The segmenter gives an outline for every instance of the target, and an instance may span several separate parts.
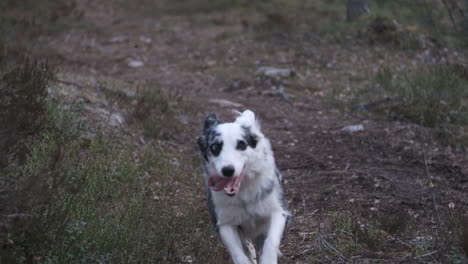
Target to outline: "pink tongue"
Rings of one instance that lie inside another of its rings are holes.
[[[232,178],[227,184],[224,188],[225,192],[228,194],[234,195],[235,194],[238,192],[238,185],[240,184],[237,184],[238,177],[232,177]]]
[[[223,190],[223,189],[227,192],[232,193],[234,192],[230,190],[233,190],[235,186],[235,181],[237,177],[227,178],[222,177],[217,175],[214,175],[209,177],[208,181],[208,185],[210,189],[217,192]]]

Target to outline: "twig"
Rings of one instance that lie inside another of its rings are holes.
[[[449,15],[449,17],[456,31],[457,29],[458,31],[458,28],[453,15],[451,8],[450,9],[449,5],[446,0],[442,0],[442,2],[446,8]]]
[[[439,251],[437,250],[421,255],[413,257],[415,258],[418,259],[416,258],[421,258],[433,255],[434,254]]]
[[[77,83],[65,80],[59,79],[57,79],[57,82],[60,83],[67,85],[75,86],[79,88],[83,88],[83,86]]]
[[[440,227],[442,222],[440,216],[437,203],[436,200],[435,193],[432,181],[430,176],[427,158],[425,147],[424,146],[422,147],[423,151],[423,155],[425,167],[425,174],[427,177],[429,181],[431,190],[434,190],[431,192],[431,196],[434,208],[438,222],[439,227]]]
[[[26,218],[33,217],[33,215],[24,213],[18,213],[14,214],[10,214],[5,216],[9,219],[22,218]]]
[[[318,233],[320,239],[325,246],[336,254],[337,254],[340,259],[345,262],[347,262],[347,258],[343,256],[341,252],[340,252],[327,241],[321,234],[321,232]]]

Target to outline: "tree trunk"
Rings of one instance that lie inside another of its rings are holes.
[[[348,22],[352,21],[357,18],[366,13],[370,13],[369,2],[369,0],[347,0],[347,20]]]

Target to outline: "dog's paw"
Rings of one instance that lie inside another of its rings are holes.
[[[271,252],[265,252],[265,254],[262,254],[261,258],[260,259],[260,264],[277,264],[278,255],[277,252],[273,251],[269,251]]]

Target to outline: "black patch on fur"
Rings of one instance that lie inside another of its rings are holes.
[[[289,212],[288,207],[287,199],[283,189],[282,186],[282,176],[278,168],[275,169],[275,174],[280,184],[280,198],[282,207],[285,211]],[[284,231],[285,233],[288,228],[292,219],[292,215],[289,213],[288,214],[284,214],[282,215],[286,218],[286,222]]]
[[[203,157],[206,161],[208,161],[207,148],[208,150],[207,143],[205,136],[200,136],[197,141],[200,151]]]
[[[211,129],[219,123],[218,119],[217,118],[216,114],[210,112],[205,119],[204,126],[204,131],[206,134],[207,130],[209,130]]]
[[[221,135],[215,130],[215,129],[217,125],[223,123],[221,120],[217,119],[217,116],[213,113],[209,113],[205,119],[204,123],[203,134],[203,135],[198,138],[198,145],[202,155],[207,162],[208,160],[209,148],[214,142],[216,138],[217,137]]]
[[[254,245],[257,251],[257,256],[261,256],[265,240],[266,240],[267,235],[263,233],[262,232],[254,241]]]
[[[211,193],[209,189],[207,189],[207,201],[209,213],[210,215],[211,221],[215,230],[215,232],[219,232],[219,228],[217,224],[217,218],[215,210],[215,206],[213,202]]]
[[[271,194],[273,190],[275,185],[275,181],[274,180],[270,180],[267,186],[262,188],[262,190],[257,194],[255,199],[256,201],[260,201],[264,199],[270,194]]]
[[[252,133],[250,127],[242,126],[242,128],[244,131],[244,139],[248,144],[250,147],[255,148],[257,144],[258,140],[258,136]]]

